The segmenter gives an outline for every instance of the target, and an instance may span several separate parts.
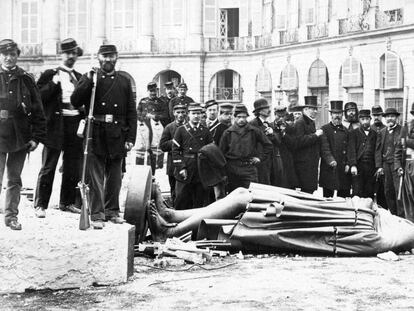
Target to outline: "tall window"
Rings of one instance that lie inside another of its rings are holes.
[[[89,0],[66,0],[66,37],[71,37],[78,41],[81,44],[87,42],[88,38],[88,14]]]
[[[184,14],[183,10],[184,8],[183,4],[183,0],[163,0],[162,3],[162,10],[163,22],[162,20],[163,25],[168,26],[182,26],[183,22]]]
[[[28,0],[26,1],[22,1],[21,6],[21,44],[32,44],[39,43],[39,29],[40,31],[39,22],[39,5],[37,0]]]
[[[134,11],[135,13],[134,4],[134,0],[112,0],[111,13],[112,11],[112,29],[111,34],[113,39],[116,40],[122,38],[127,38],[131,39],[133,37],[134,33],[135,24],[134,19]]]
[[[309,71],[308,83],[308,87],[311,88],[321,88],[328,87],[328,73],[327,68],[325,64],[322,60],[317,60],[313,62]]]
[[[271,0],[265,0],[263,6],[263,15],[264,29],[263,29],[265,34],[269,34],[272,33],[273,27],[273,1]]]

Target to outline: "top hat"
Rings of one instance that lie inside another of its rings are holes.
[[[186,110],[187,108],[185,105],[180,103],[181,104],[178,104],[173,107],[173,111],[177,110],[178,109],[182,109]]]
[[[78,45],[76,41],[72,38],[68,38],[60,42],[60,53],[65,53],[76,50],[76,51],[79,57],[83,55],[83,51]]]
[[[302,107],[308,107],[317,109],[317,96],[306,96],[304,97],[305,103],[306,104]]]
[[[198,103],[193,102],[188,104],[187,109],[189,111],[202,111],[203,109],[199,103]]]
[[[173,88],[174,86],[173,82],[172,81],[168,81],[164,83],[164,86],[167,88]]]
[[[356,109],[357,111],[358,107],[357,109],[357,104],[354,102],[347,102],[345,105],[345,109],[344,109],[345,111],[351,109]]]
[[[293,103],[288,106],[288,111],[291,112],[298,112],[302,111],[303,107],[304,106],[298,105],[295,103]]]
[[[217,102],[216,101],[212,99],[213,100],[207,100],[209,101],[205,102],[205,107],[206,109],[212,106],[217,105]]]
[[[413,115],[414,115],[414,104],[413,102],[410,113]]]
[[[183,88],[188,89],[187,85],[185,85],[187,84],[183,82],[179,84],[178,87],[179,88]]]
[[[339,101],[339,100],[337,101],[330,101],[330,108],[329,112],[333,112],[336,113],[334,112],[340,113],[338,112],[342,113],[343,111],[343,101]]]
[[[147,90],[149,91],[155,89],[157,89],[157,83],[155,82],[149,82],[147,85]]]
[[[371,114],[374,115],[383,115],[383,110],[381,106],[379,105],[374,105],[371,109]]]
[[[372,118],[371,117],[371,111],[368,109],[361,109],[358,114],[359,116],[359,118],[366,117]]]
[[[104,44],[99,47],[98,54],[111,54],[118,53],[115,45],[108,44]]]
[[[254,101],[254,108],[253,113],[257,112],[262,109],[267,108],[271,107],[270,106],[267,101],[267,100],[263,98],[260,98]]]
[[[234,116],[236,116],[241,113],[243,113],[247,114],[248,117],[249,115],[249,114],[245,105],[241,104],[236,104],[234,112]]]
[[[11,39],[4,39],[0,41],[0,53],[6,52],[17,51],[18,55],[20,55],[20,50],[15,42]]]
[[[389,107],[391,108],[387,108],[383,114],[384,117],[388,115],[391,115],[392,114],[397,116],[397,118],[400,114],[395,108]]]

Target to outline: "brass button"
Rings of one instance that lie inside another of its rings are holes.
[[[104,102],[102,102],[102,106],[105,106],[107,104]]]

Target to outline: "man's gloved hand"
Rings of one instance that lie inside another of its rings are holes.
[[[128,151],[130,151],[134,145],[133,143],[129,142],[125,142],[125,149]]]
[[[182,180],[186,180],[188,176],[187,174],[187,170],[186,169],[182,169],[179,173],[179,175],[184,179]]]
[[[349,174],[348,173],[350,169],[350,166],[349,165],[345,165],[345,166],[344,170],[345,174]]]
[[[260,159],[258,157],[254,157],[252,158],[251,159],[251,163],[254,165],[258,164],[259,162],[260,164]]]
[[[266,136],[267,135],[272,135],[273,133],[273,129],[271,127],[267,127],[264,132]]]
[[[378,168],[374,175],[376,178],[380,178],[379,177],[384,174],[384,172],[383,168]]]
[[[322,135],[324,134],[322,133],[324,133],[322,129],[318,129],[318,131],[317,129],[315,133],[318,137]]]
[[[58,73],[57,73],[53,76],[52,81],[55,85],[56,84],[60,83],[60,77]]]
[[[357,167],[356,166],[352,166],[351,169],[351,174],[354,176],[356,176],[358,173]]]
[[[330,161],[329,166],[332,168],[336,168],[337,166],[337,162],[335,160],[331,162]]]
[[[399,169],[398,167],[397,174],[399,177],[403,175],[404,173],[404,172],[403,168],[400,167]]]
[[[38,143],[32,140],[30,140],[27,144],[26,143],[27,147],[28,152],[32,152],[33,151],[37,148],[38,144]]]

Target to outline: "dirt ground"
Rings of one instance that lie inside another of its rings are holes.
[[[282,255],[260,255],[243,259],[233,256],[217,259],[212,263],[202,267],[188,265],[171,267],[167,269],[184,271],[168,271],[152,268],[153,260],[141,257],[135,257],[135,273],[128,283],[109,287],[101,287],[4,295],[0,296],[0,310],[185,310],[289,310],[414,310],[414,255],[401,255],[399,262],[384,261],[377,258],[342,258],[287,256]],[[23,181],[25,187],[34,187],[39,167],[39,152],[31,157],[30,164],[26,166]],[[58,172],[52,204],[56,206],[60,177]],[[162,172],[158,175],[162,185],[168,184]],[[23,208],[30,208],[30,202],[22,200]]]

